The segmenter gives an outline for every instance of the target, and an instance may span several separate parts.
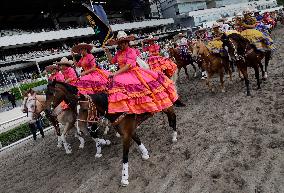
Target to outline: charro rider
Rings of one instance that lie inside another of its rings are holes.
[[[106,90],[106,86],[108,82],[108,80],[109,72],[108,72],[97,67],[95,58],[91,53],[93,46],[89,44],[83,43],[77,45],[72,48],[72,53],[73,59],[75,66],[84,68],[83,69],[83,71],[78,79],[75,84],[79,90],[79,94],[85,95],[94,94],[101,92]],[[74,57],[74,53],[77,53],[81,55],[81,59],[77,62]]]
[[[273,40],[268,36],[260,31],[256,29],[255,29],[257,25],[257,20],[252,15],[253,12],[248,8],[246,8],[243,12],[244,17],[242,19],[240,23],[242,30],[241,35],[246,38],[255,46],[257,50],[264,52],[268,51],[272,49]]]
[[[135,50],[129,47],[129,42],[134,40],[135,36],[128,35],[123,31],[119,31],[115,39],[108,42],[113,45],[118,43],[119,49],[113,58],[107,48],[105,51],[110,62],[111,63],[118,63],[120,69],[110,75],[111,81],[108,90],[108,111],[110,114],[124,112],[124,113],[133,114],[152,113],[161,111],[164,109],[171,107],[178,97],[174,84],[169,78],[162,73],[144,69],[139,67],[136,62],[137,58],[137,54]]]
[[[149,56],[147,62],[149,65],[150,69],[157,72],[161,72],[168,76],[169,78],[173,76],[177,69],[177,65],[170,59],[162,56],[160,54],[160,46],[156,43],[154,42],[159,39],[157,38],[156,38],[151,35],[149,37],[142,42],[143,51],[145,52],[147,51],[149,52]],[[148,44],[146,47],[144,44],[144,43]]]

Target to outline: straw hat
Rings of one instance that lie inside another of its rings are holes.
[[[243,11],[244,16],[246,14],[251,14],[253,11],[248,7],[246,7]]]
[[[153,35],[149,35],[148,38],[144,39],[143,42],[148,42],[155,41],[159,39],[158,37],[154,37]]]
[[[216,22],[212,25],[212,28],[219,28],[220,26],[220,24]]]
[[[58,66],[59,65],[50,65],[45,67],[46,72],[52,72],[54,70],[60,70]]]
[[[87,49],[85,50],[91,51],[93,49],[93,45],[85,43],[81,43],[77,45],[72,48],[72,51],[75,53],[81,53],[79,52],[83,49]]]
[[[129,42],[135,40],[135,36],[133,35],[128,35],[123,31],[118,31],[117,37],[114,39],[109,40],[108,43],[110,45],[115,45],[122,41],[127,41]]]
[[[55,62],[55,64],[60,65],[72,66],[73,65],[73,61],[71,60],[69,60],[65,57],[63,57],[59,62]]]

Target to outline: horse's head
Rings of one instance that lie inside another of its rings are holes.
[[[76,108],[78,99],[77,94],[78,91],[77,88],[68,84],[60,82],[53,81],[48,84],[48,89],[46,93],[46,97],[47,99],[46,103],[48,107],[54,108],[58,106],[63,100],[69,105],[71,109],[75,109]]]
[[[231,61],[235,61],[242,60],[244,55],[246,51],[247,43],[248,45],[250,44],[247,39],[243,38],[240,34],[235,33],[228,35],[228,36],[224,34],[221,38],[221,39],[223,43],[223,48],[227,51],[229,58]]]
[[[192,56],[194,60],[197,60],[197,58],[204,54],[206,50],[206,47],[204,43],[200,40],[197,41],[192,43]]]

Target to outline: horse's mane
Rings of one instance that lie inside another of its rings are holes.
[[[96,105],[101,107],[104,112],[107,112],[108,110],[108,95],[106,93],[102,92],[98,93],[90,95],[90,96],[92,99],[92,100]]]
[[[244,54],[244,53],[246,49],[247,45],[250,45],[250,41],[242,36],[242,35],[235,33],[231,33],[233,34],[228,35],[228,38],[230,38],[236,42],[237,42],[238,46],[238,50],[237,51],[242,54]]]
[[[78,91],[77,87],[71,85],[66,83],[57,81],[54,81],[48,84],[54,87],[57,85],[59,85],[63,86],[66,90],[72,94],[77,95]]]

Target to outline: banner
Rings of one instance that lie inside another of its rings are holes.
[[[104,45],[108,39],[111,39],[113,35],[113,33],[106,17],[106,15],[104,11],[101,10],[103,10],[102,6],[101,8],[96,8],[101,11],[97,11],[97,13],[101,14],[100,16],[95,13],[90,6],[84,3],[82,5],[82,12],[86,14],[86,18],[89,23],[89,24],[94,30],[94,38],[99,41],[101,45]],[[105,21],[105,22],[103,21],[104,19]]]

